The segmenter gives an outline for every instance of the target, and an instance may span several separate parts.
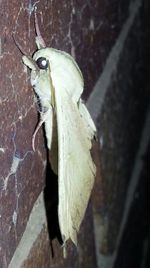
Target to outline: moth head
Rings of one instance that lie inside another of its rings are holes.
[[[46,100],[50,102],[51,101],[51,97],[52,85],[51,85],[49,77],[50,77],[50,64],[48,59],[44,56],[43,56],[41,51],[39,50],[37,50],[41,53],[39,53],[38,57],[33,56],[33,58],[29,57],[31,56],[25,56],[25,54],[22,58],[24,64],[31,69],[31,84],[33,87],[40,100]],[[43,50],[42,48],[41,50]]]
[[[22,58],[25,65],[31,69],[31,83],[36,93],[40,99],[44,98],[50,100],[55,95],[54,92],[56,89],[61,91],[69,95],[74,102],[78,102],[79,99],[83,91],[83,79],[82,74],[77,64],[73,58],[68,53],[55,49],[46,47],[45,43],[42,37],[39,29],[37,17],[36,12],[36,8],[34,11],[35,19],[36,39],[35,39],[38,50],[34,54],[32,58],[28,56],[23,56]]]

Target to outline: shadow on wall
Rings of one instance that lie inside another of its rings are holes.
[[[52,170],[49,161],[47,161],[46,174],[46,183],[44,191],[44,198],[46,213],[47,218],[48,230],[49,234],[52,257],[54,257],[54,252],[52,244],[52,240],[56,238],[57,238],[60,244],[62,244],[63,243],[59,227],[58,216],[58,177]],[[48,151],[47,149],[47,159],[49,158]]]

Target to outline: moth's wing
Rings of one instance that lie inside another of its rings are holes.
[[[88,129],[87,132],[88,130],[91,134],[91,138],[93,138],[93,137],[96,133],[96,128],[94,123],[85,105],[81,99],[80,98],[79,105],[79,111],[82,118]]]
[[[60,228],[62,236],[64,242],[70,238],[76,245],[77,241],[76,236],[83,218],[88,202],[91,192],[93,186],[96,169],[91,157],[90,150],[92,145],[91,140],[94,133],[84,120],[79,110],[78,104],[72,101],[72,100],[66,91],[58,90],[55,89],[55,96],[57,116],[58,136],[58,165],[59,187],[59,203],[58,212]]]

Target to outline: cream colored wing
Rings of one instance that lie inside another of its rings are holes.
[[[77,243],[76,236],[85,213],[93,185],[96,169],[91,157],[90,151],[91,147],[91,139],[94,134],[94,130],[87,126],[87,121],[85,121],[79,110],[78,105],[72,101],[70,97],[66,91],[62,91],[55,88],[55,96],[57,116],[58,134],[58,161],[59,191],[59,203],[58,212],[60,228],[61,232],[64,242],[70,238],[76,245]]]
[[[87,130],[90,134],[91,132],[91,140],[96,133],[96,128],[94,123],[85,105],[81,99],[79,101],[79,111],[84,123],[86,126],[88,130]]]

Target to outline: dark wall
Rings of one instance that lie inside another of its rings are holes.
[[[51,259],[48,231],[44,225],[33,246],[27,259],[22,259],[22,267],[51,267],[50,263],[55,267],[99,267],[101,253],[104,257],[112,256],[116,250],[117,239],[125,207],[127,190],[130,184],[136,156],[138,151],[150,97],[149,90],[150,84],[149,80],[150,38],[149,11],[150,5],[148,0],[127,1],[123,0],[119,1],[94,0],[88,1],[54,1],[44,0],[37,3],[37,14],[42,35],[47,45],[71,53],[75,58],[82,70],[85,82],[85,90],[82,97],[86,101],[94,91],[98,92],[90,108],[91,114],[97,102],[101,107],[95,117],[98,130],[98,139],[100,146],[96,143],[93,153],[97,166],[97,176],[91,202],[89,206],[79,234],[79,244],[78,251],[69,243],[69,251],[67,260],[63,260],[59,243],[55,240],[53,245],[55,253],[55,259]],[[22,63],[22,56],[14,41],[14,38],[26,55],[32,55],[36,49],[33,8],[35,2],[31,1],[1,0],[0,5],[0,23],[1,41],[0,58],[1,62],[0,83],[0,125],[1,129],[0,146],[0,267],[6,268],[15,254],[28,222],[29,217],[35,202],[43,190],[48,201],[53,203],[53,195],[57,195],[54,184],[52,187],[53,176],[48,170],[44,136],[41,128],[36,137],[36,153],[32,152],[31,143],[32,136],[38,119],[36,102],[29,80],[30,74]],[[133,212],[129,217],[125,231],[128,235],[122,238],[116,257],[115,268],[122,267],[136,267],[142,260],[142,251],[144,246],[136,248],[136,239],[141,245],[148,234],[149,217],[147,204],[148,188],[148,167],[145,175],[143,165],[143,171],[136,189],[139,193],[140,203],[133,203],[131,208]],[[111,78],[105,94],[101,99],[102,84],[99,88],[95,85],[106,70]],[[115,57],[112,62],[116,68],[106,68],[110,55],[117,41],[122,42],[122,50],[115,49]],[[105,231],[102,240],[97,234],[96,230],[101,228],[95,219],[95,214],[99,216]],[[137,11],[123,41],[120,37],[121,33],[125,33],[125,27],[134,13],[134,6]],[[148,153],[145,151],[146,157],[143,163],[147,166]],[[55,215],[48,211],[51,221]],[[146,224],[142,224],[145,215]],[[134,247],[133,255],[131,259],[131,252]],[[137,240],[137,233],[141,233]],[[137,207],[141,204],[142,208]]]

